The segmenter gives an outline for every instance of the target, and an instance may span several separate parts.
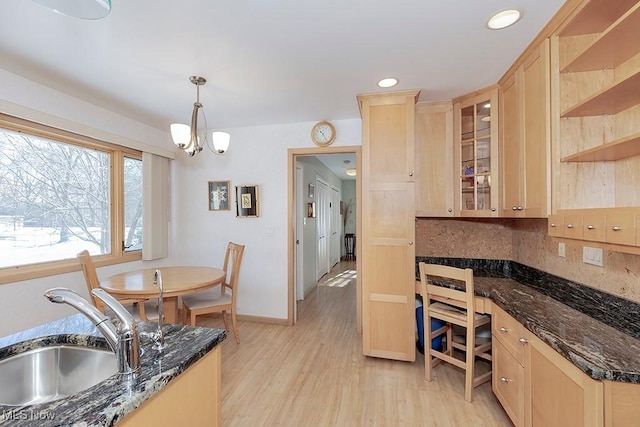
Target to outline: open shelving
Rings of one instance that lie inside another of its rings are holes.
[[[640,155],[640,132],[632,135],[612,141],[608,143],[567,156],[561,159],[561,162],[584,162],[607,161],[614,161],[635,156]]]

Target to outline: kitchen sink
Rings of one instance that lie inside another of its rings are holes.
[[[61,399],[80,392],[100,382],[117,373],[117,367],[115,354],[108,350],[90,347],[85,347],[66,345],[55,345],[34,349],[0,360],[0,404],[18,406],[43,403]]]

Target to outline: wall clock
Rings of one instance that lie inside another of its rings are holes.
[[[317,145],[323,147],[328,146],[334,142],[336,136],[336,132],[335,128],[331,122],[325,121],[320,121],[314,125],[311,131],[311,137],[313,142]]]

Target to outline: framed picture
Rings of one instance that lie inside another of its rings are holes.
[[[230,210],[229,199],[229,191],[230,181],[208,181],[208,188],[209,210],[213,211]]]
[[[314,186],[313,184],[309,184],[308,187],[308,197],[310,198],[314,198]]]
[[[316,217],[315,206],[315,202],[308,202],[307,205],[307,217],[310,218],[314,218]]]
[[[258,200],[258,185],[249,185],[247,186],[235,186],[236,196],[236,217],[259,217]]]

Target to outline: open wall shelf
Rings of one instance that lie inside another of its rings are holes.
[[[562,157],[561,162],[584,162],[607,161],[614,161],[635,156],[640,155],[640,132],[587,150],[585,150],[563,158]]]

